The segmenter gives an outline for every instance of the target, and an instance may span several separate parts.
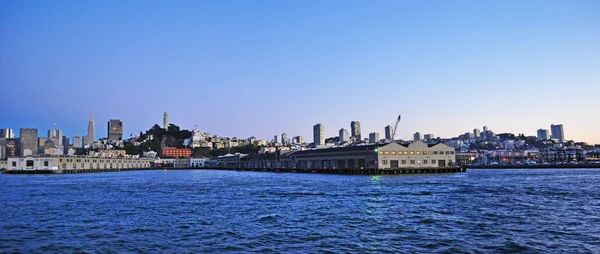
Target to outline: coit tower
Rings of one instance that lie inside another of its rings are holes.
[[[163,128],[166,130],[168,130],[168,113],[166,112],[164,112],[163,123]]]

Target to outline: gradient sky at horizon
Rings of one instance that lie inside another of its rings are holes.
[[[171,122],[189,130],[196,125],[203,131],[223,136],[256,137],[269,140],[276,134],[300,135],[312,143],[312,125],[324,123],[327,137],[336,136],[340,127],[349,129],[351,120],[361,121],[363,137],[376,130],[383,137],[384,126],[393,124],[398,114],[403,114],[397,137],[410,139],[415,131],[443,137],[453,137],[486,125],[497,133],[509,132],[533,135],[539,127],[549,129],[551,124],[564,124],[565,138],[600,144],[599,117],[600,61],[600,1],[440,1],[293,1],[114,1],[0,1],[0,83],[3,105],[0,115],[0,128],[12,128],[37,127],[41,136],[55,124],[69,136],[86,134],[89,109],[93,108],[97,137],[106,137],[106,123],[111,117],[124,121],[124,136],[134,135],[162,122],[163,111],[168,111]]]

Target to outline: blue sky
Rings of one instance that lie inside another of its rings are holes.
[[[335,136],[340,128],[348,128],[351,120],[361,121],[363,133],[382,132],[385,125],[393,124],[398,114],[404,115],[397,136],[410,138],[415,131],[451,137],[486,125],[496,132],[535,134],[537,129],[560,123],[564,124],[566,138],[600,144],[599,120],[600,70],[600,1],[590,1],[291,1],[7,1],[0,1],[0,82],[3,106],[0,112],[0,128],[38,127],[42,133],[56,124],[68,135],[85,134],[89,110],[93,108],[97,136],[106,136],[106,122],[112,118],[122,119],[126,136],[162,122],[163,111],[169,112],[170,121],[184,128],[198,128],[218,135],[269,139],[285,131],[290,136],[301,135],[312,142],[312,125],[324,123],[327,136]]]

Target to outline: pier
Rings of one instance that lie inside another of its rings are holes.
[[[415,174],[431,174],[454,173],[461,173],[467,171],[467,167],[446,167],[442,168],[409,168],[387,169],[300,169],[278,168],[217,168],[216,170],[244,171],[265,172],[288,173],[304,173],[327,174],[354,175],[392,175]]]

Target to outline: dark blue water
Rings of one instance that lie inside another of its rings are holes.
[[[250,251],[283,252],[471,252],[475,253],[500,252],[600,252],[600,170],[477,170],[456,174],[399,176],[354,176],[216,171],[151,171],[64,175],[0,175],[0,252],[246,252]]]

